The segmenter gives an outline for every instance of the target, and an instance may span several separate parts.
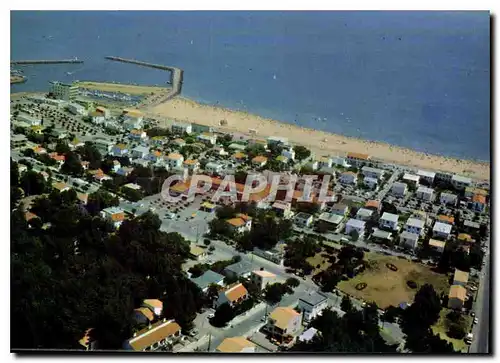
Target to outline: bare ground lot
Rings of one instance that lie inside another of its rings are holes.
[[[412,301],[418,288],[412,289],[407,286],[407,281],[411,280],[415,282],[420,286],[426,283],[432,284],[439,295],[442,292],[447,293],[449,288],[448,277],[443,274],[439,274],[434,272],[427,266],[391,256],[387,256],[375,253],[365,253],[365,259],[368,263],[367,269],[353,278],[347,281],[341,281],[338,285],[338,289],[356,298],[369,302],[374,301],[380,308],[384,309],[391,305],[398,306],[400,303]],[[355,288],[357,284],[363,282],[367,284],[366,288],[359,290]],[[390,270],[385,263],[390,263],[397,267],[397,271]]]

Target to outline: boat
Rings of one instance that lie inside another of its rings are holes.
[[[75,72],[66,72],[66,75],[71,75]]]
[[[276,80],[277,79],[276,75],[273,75],[273,79]]]

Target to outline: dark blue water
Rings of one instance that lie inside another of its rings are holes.
[[[160,84],[166,79],[162,72],[103,60],[104,55],[112,55],[181,67],[185,70],[183,94],[199,101],[240,109],[279,120],[351,136],[386,142],[428,152],[463,158],[489,160],[490,146],[490,81],[489,14],[484,12],[235,12],[11,12],[11,59],[49,59],[77,57],[86,61],[84,65],[40,66],[22,67],[29,79],[26,84],[13,86],[13,91],[47,89],[49,80],[92,80]]]

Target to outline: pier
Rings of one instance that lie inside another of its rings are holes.
[[[47,64],[80,64],[85,63],[81,60],[75,59],[63,59],[61,60],[25,60],[11,61],[10,64],[13,65],[28,65]]]
[[[164,102],[169,100],[180,94],[182,90],[183,78],[183,70],[179,68],[175,67],[167,66],[129,59],[111,56],[107,56],[106,59],[119,62],[133,64],[137,65],[171,72],[170,77],[168,84],[172,86],[171,90],[167,94],[160,102]]]

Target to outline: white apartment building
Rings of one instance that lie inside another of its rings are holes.
[[[418,170],[417,174],[420,178],[420,180],[426,180],[431,186],[434,181],[436,174],[435,172],[426,171],[422,170]]]
[[[456,194],[455,194],[443,192],[440,195],[440,203],[443,204],[456,206],[458,198]]]
[[[423,220],[414,218],[409,218],[406,223],[405,226],[405,231],[416,234],[421,235],[425,226],[425,222]]]
[[[421,186],[417,189],[416,196],[417,198],[426,201],[432,201],[434,197],[434,190],[431,188]]]
[[[402,182],[394,182],[391,188],[391,194],[398,197],[404,197],[407,191],[407,184]]]
[[[379,221],[379,227],[393,230],[397,230],[398,228],[398,222],[399,216],[391,213],[386,212],[385,211]]]
[[[366,177],[375,178],[375,179],[379,179],[384,175],[385,171],[381,169],[365,166],[363,166],[361,170],[363,175]]]
[[[472,182],[472,181],[470,178],[458,175],[453,175],[451,179],[451,183],[456,189],[461,190],[465,189],[467,187],[471,186]]]
[[[185,133],[190,134],[194,131],[192,131],[192,126],[191,124],[183,123],[174,123],[173,125],[172,123],[171,129],[172,133],[179,135],[181,135]]]
[[[180,154],[176,153],[171,153],[169,154],[168,154],[166,158],[165,158],[168,164],[168,165],[171,169],[180,168],[182,167],[184,161],[184,157]]]

